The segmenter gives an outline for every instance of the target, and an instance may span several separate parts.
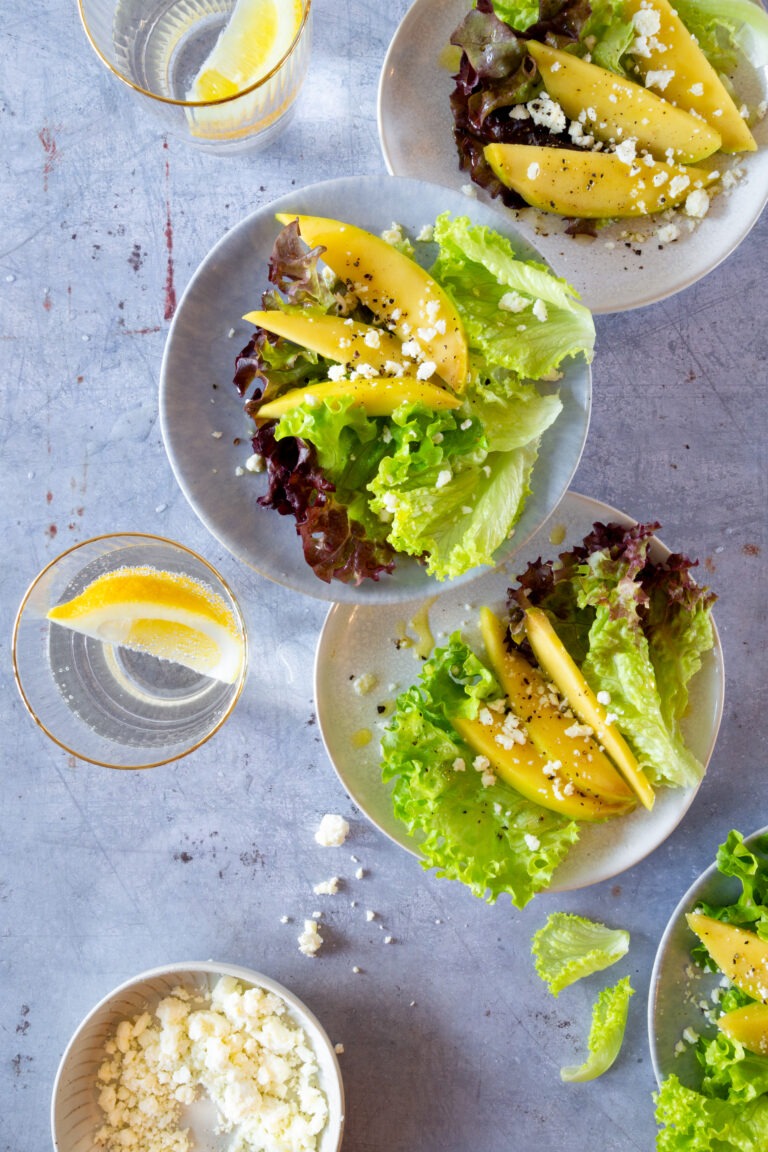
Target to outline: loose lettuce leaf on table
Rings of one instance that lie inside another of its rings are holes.
[[[581,916],[562,912],[555,912],[549,916],[544,926],[535,933],[532,939],[532,950],[535,960],[536,971],[555,997],[566,987],[582,978],[609,967],[623,957],[628,952],[630,937],[626,930],[610,928]]]
[[[589,1055],[582,1065],[561,1068],[561,1079],[567,1083],[583,1082],[595,1079],[608,1070],[618,1057],[625,1033],[630,998],[634,994],[629,977],[624,977],[617,984],[602,991],[594,1005],[592,1022],[588,1040]]]

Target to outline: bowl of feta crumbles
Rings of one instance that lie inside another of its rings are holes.
[[[51,1120],[54,1147],[60,1152],[116,1152],[130,1146],[149,1152],[238,1149],[271,1151],[289,1147],[297,1152],[339,1152],[344,1124],[344,1094],[336,1050],[316,1017],[293,993],[270,978],[247,968],[214,962],[196,962],[154,969],[140,974],[111,991],[86,1016],[64,1052],[54,1084]]]

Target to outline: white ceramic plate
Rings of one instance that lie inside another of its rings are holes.
[[[509,218],[555,268],[580,292],[583,302],[596,313],[612,313],[650,304],[685,289],[712,270],[736,248],[756,222],[768,197],[768,120],[763,120],[754,133],[761,149],[742,161],[747,175],[728,196],[716,197],[708,214],[695,231],[659,249],[658,240],[627,244],[619,237],[625,226],[619,223],[601,231],[599,239],[568,237],[561,218],[529,209],[516,213],[473,185],[478,197]],[[468,173],[459,170],[449,98],[454,86],[450,67],[442,63],[451,35],[469,9],[472,0],[415,0],[397,29],[384,62],[379,84],[378,119],[381,145],[389,172],[402,176],[418,176],[459,190],[471,183]],[[750,77],[750,92],[755,84],[763,100],[768,92],[768,76],[765,69],[760,77]],[[607,249],[607,240],[616,245]]]
[[[520,568],[538,557],[548,558],[581,541],[596,521],[631,524],[633,519],[603,503],[569,491],[550,523],[529,541],[520,566],[509,562],[464,589],[450,590],[432,601],[379,607],[335,605],[328,613],[317,647],[315,666],[315,696],[319,726],[330,758],[347,792],[377,827],[404,848],[418,855],[418,843],[393,815],[389,787],[381,782],[379,763],[379,738],[386,721],[378,709],[390,706],[396,696],[417,679],[421,661],[407,638],[418,639],[423,633],[421,622],[426,611],[434,643],[442,643],[458,628],[478,651],[483,651],[478,628],[478,611],[483,604],[502,611],[508,588]],[[606,879],[631,867],[654,849],[674,830],[693,800],[696,790],[662,789],[650,814],[641,808],[625,818],[583,827],[580,840],[556,872],[551,891],[580,888]],[[687,744],[705,765],[713,750],[722,712],[723,692],[723,663],[718,635],[691,687],[690,709],[684,726]],[[357,679],[366,673],[376,677],[377,687],[362,696],[356,690]],[[551,543],[553,531],[565,531],[562,543]],[[361,734],[372,733],[371,743],[359,748]],[[665,556],[669,551],[655,541],[655,556]]]
[[[720,974],[704,971],[693,963],[690,953],[697,942],[684,917],[701,901],[716,905],[726,905],[739,897],[740,885],[737,879],[722,875],[713,862],[689,888],[672,914],[659,944],[652,973],[648,1009],[649,1042],[654,1072],[658,1083],[671,1074],[675,1074],[685,1086],[697,1090],[701,1088],[701,1071],[695,1056],[695,1046],[688,1045],[678,1054],[674,1051],[686,1028],[693,1028],[698,1034],[716,1034],[716,1028],[707,1022],[699,1003],[712,1004],[711,993],[720,983]],[[768,833],[767,826],[744,838],[747,843]]]
[[[196,271],[184,294],[170,329],[161,368],[160,409],[162,431],[168,457],[182,491],[204,525],[230,552],[273,581],[316,598],[344,602],[385,602],[425,595],[441,588],[416,561],[401,559],[394,574],[354,587],[335,581],[330,586],[317,578],[305,562],[293,519],[257,505],[257,498],[267,488],[265,476],[235,474],[251,453],[248,421],[233,383],[235,357],[251,337],[254,328],[239,318],[261,304],[261,293],[267,286],[267,264],[279,229],[274,213],[286,211],[340,218],[377,233],[397,222],[414,235],[445,210],[491,227],[509,238],[523,257],[542,259],[527,241],[521,241],[516,223],[453,191],[421,182],[384,176],[338,179],[297,190],[250,215],[221,239]],[[500,560],[520,548],[550,515],[566,491],[580,459],[587,433],[591,399],[591,371],[581,358],[570,362],[557,388],[565,407],[552,427],[545,432],[532,478],[532,489],[512,539],[499,553]],[[464,575],[462,581],[472,580],[478,569]]]
[[[103,1060],[104,1044],[122,1019],[132,1019],[148,1008],[152,1011],[159,1001],[180,985],[194,994],[209,994],[221,975],[231,976],[249,986],[258,986],[285,1000],[290,1018],[303,1029],[318,1063],[318,1083],[327,1098],[329,1118],[319,1140],[318,1152],[337,1152],[341,1145],[344,1125],[344,1096],[340,1070],[333,1046],[318,1020],[292,992],[270,978],[244,967],[207,961],[182,964],[150,970],[131,979],[112,991],[91,1010],[73,1036],[62,1057],[53,1088],[51,1111],[53,1143],[56,1152],[92,1152],[94,1134],[104,1118],[98,1105],[97,1072]],[[203,1152],[223,1152],[232,1142],[232,1136],[216,1132],[216,1106],[209,1098],[204,1097],[183,1109],[181,1123],[190,1130],[192,1145]]]

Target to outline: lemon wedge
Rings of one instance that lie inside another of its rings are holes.
[[[195,578],[147,566],[126,566],[98,577],[73,599],[49,609],[48,619],[92,638],[169,660],[226,683],[235,683],[242,672],[244,656],[243,637],[232,610],[222,597]]]
[[[187,98],[197,101],[209,101],[231,97],[247,88],[269,73],[289,50],[300,27],[303,14],[302,0],[238,0],[228,22],[191,85]]]

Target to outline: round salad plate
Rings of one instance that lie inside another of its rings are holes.
[[[714,861],[693,883],[682,898],[672,914],[659,944],[652,972],[648,1008],[648,1025],[650,1049],[655,1076],[659,1085],[668,1075],[675,1074],[685,1086],[698,1090],[701,1084],[701,1076],[694,1045],[684,1042],[683,1035],[687,1028],[698,1034],[716,1034],[716,1029],[707,1019],[705,1011],[713,1006],[712,994],[722,980],[720,973],[706,972],[692,961],[692,949],[699,942],[688,926],[685,918],[702,900],[715,906],[729,904],[739,897],[740,885],[737,879],[723,875]],[[746,843],[768,834],[767,826],[744,838]]]
[[[397,695],[416,682],[423,659],[434,645],[444,644],[457,629],[477,652],[483,651],[479,630],[479,610],[484,605],[503,613],[507,589],[530,560],[551,558],[584,538],[596,521],[633,525],[632,518],[603,503],[569,491],[551,520],[530,539],[521,565],[507,563],[473,583],[470,589],[454,589],[430,600],[380,607],[334,605],[329,611],[317,647],[315,663],[315,699],[319,726],[328,755],[345,789],[374,825],[405,849],[419,856],[418,838],[410,837],[391,809],[390,786],[381,782],[379,740]],[[640,808],[625,817],[598,824],[582,824],[580,838],[556,871],[551,890],[560,891],[585,887],[621,873],[644,858],[669,836],[686,813],[697,789],[660,789],[652,813]],[[723,659],[716,627],[714,644],[691,683],[689,709],[683,725],[687,745],[704,765],[708,764],[716,739],[723,707]],[[661,560],[670,551],[654,539],[651,554]]]
[[[240,317],[261,305],[262,292],[268,287],[268,263],[280,225],[274,217],[277,212],[310,214],[343,220],[378,234],[398,222],[414,238],[444,210],[492,228],[509,239],[522,259],[542,259],[529,242],[521,238],[515,223],[451,190],[413,180],[378,175],[334,180],[297,190],[255,211],[223,236],[195,272],[180,301],[166,343],[160,377],[160,418],[166,452],[177,480],[190,505],[207,529],[228,551],[274,582],[318,599],[341,602],[390,602],[425,595],[443,588],[414,559],[400,558],[393,574],[357,586],[320,580],[304,559],[294,519],[258,505],[258,497],[267,491],[266,477],[246,470],[253,428],[232,381],[236,356],[251,338],[254,328]],[[496,554],[501,561],[523,546],[561,501],[578,464],[587,434],[591,401],[591,370],[583,358],[567,360],[562,379],[555,385],[564,409],[543,436],[531,479],[531,491],[511,539]],[[479,575],[476,568],[455,582],[467,582]]]
[[[388,171],[401,176],[419,176],[455,189],[466,189],[513,222],[580,294],[583,302],[595,313],[614,313],[648,305],[682,291],[714,269],[741,243],[756,222],[768,198],[768,118],[753,129],[759,150],[739,157],[738,167],[744,175],[728,193],[714,197],[708,214],[691,232],[684,218],[677,241],[660,244],[656,226],[649,217],[602,227],[597,238],[567,236],[564,218],[530,209],[513,212],[471,182],[468,173],[459,169],[449,99],[458,65],[458,49],[449,47],[451,36],[471,6],[471,0],[415,0],[397,29],[385,59],[379,82],[378,117],[380,140]],[[744,78],[756,105],[768,96],[768,61],[761,71]]]

